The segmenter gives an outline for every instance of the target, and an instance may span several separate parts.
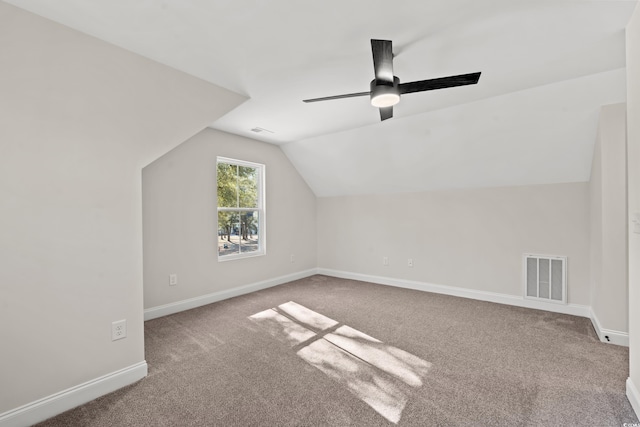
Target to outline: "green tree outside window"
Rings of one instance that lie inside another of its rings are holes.
[[[244,256],[264,255],[264,165],[256,164],[232,159],[218,158],[216,178],[217,183],[218,227],[218,253],[219,259],[232,259]]]

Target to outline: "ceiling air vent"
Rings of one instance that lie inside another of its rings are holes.
[[[255,127],[251,129],[252,132],[259,133],[264,132],[273,133],[275,132],[259,127]]]
[[[566,304],[567,303],[566,278],[566,266],[567,258],[560,256],[553,256],[524,254],[524,273],[525,297],[529,299],[534,299]]]

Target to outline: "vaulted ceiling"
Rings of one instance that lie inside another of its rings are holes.
[[[588,181],[599,109],[603,105],[626,101],[624,29],[638,1],[634,0],[399,0],[393,1],[363,0],[306,2],[290,0],[60,0],[4,0],[12,4],[249,97],[246,102],[211,124],[213,128],[279,145],[318,196]],[[373,71],[370,38],[388,39],[394,41],[394,72],[403,82],[482,71],[478,85],[404,95],[394,110],[394,118],[380,123],[379,114],[366,96],[304,105],[302,99],[369,90]]]

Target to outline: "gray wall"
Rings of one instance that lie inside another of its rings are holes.
[[[640,82],[638,78],[640,74],[640,8],[636,7],[634,14],[627,28],[627,88],[628,92],[627,105],[627,152],[628,184],[628,216],[630,220],[634,220],[634,215],[640,214],[640,120]],[[640,311],[637,307],[640,307],[640,234],[635,232],[636,224],[630,222],[628,238],[629,270],[629,330],[630,352],[630,382],[633,386],[635,391],[634,399],[636,413],[640,416],[640,396],[638,392],[640,385]]]
[[[626,153],[625,104],[616,104],[602,107],[600,114],[598,132],[594,152],[590,184],[591,246],[591,308],[602,329],[624,332],[628,332],[628,311],[626,302],[628,297],[627,274],[627,256]]]
[[[144,254],[144,305],[147,309],[266,280],[316,267],[316,198],[304,181],[279,148],[275,146],[210,129],[206,129],[143,169]],[[266,256],[262,256],[222,262],[217,261],[216,196],[215,169],[217,155],[265,164],[266,174]],[[169,286],[168,274],[178,274],[178,286]],[[290,254],[295,255],[295,263],[290,262]]]
[[[14,7],[0,1],[0,229],[0,360],[0,413],[144,361],[143,330],[141,171],[142,167],[205,127],[208,123],[243,100],[239,96]],[[111,321],[128,320],[128,338],[111,342]]]
[[[524,253],[568,256],[568,302],[589,305],[589,189],[587,183],[546,185],[383,195],[318,198],[318,267],[323,268],[444,285],[517,296],[523,296],[522,257]],[[389,266],[382,266],[383,255],[389,257]],[[408,257],[414,260],[414,268],[407,267]]]

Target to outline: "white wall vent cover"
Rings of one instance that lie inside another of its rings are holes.
[[[566,278],[566,257],[526,254],[524,256],[524,272],[525,298],[547,301],[566,304],[567,303]]]

